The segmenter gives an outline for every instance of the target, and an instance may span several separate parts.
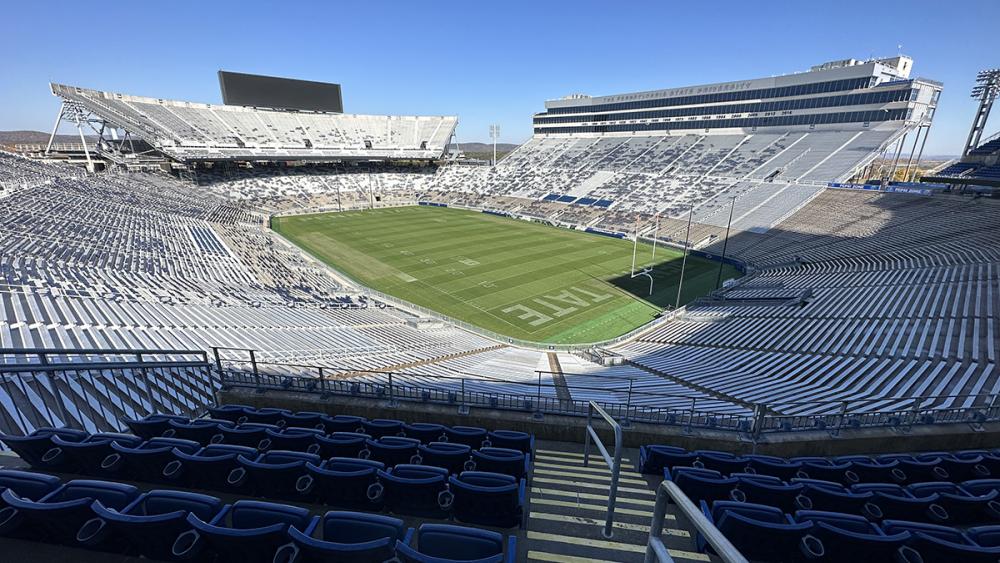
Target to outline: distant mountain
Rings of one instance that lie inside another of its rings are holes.
[[[49,134],[44,132],[27,130],[21,130],[17,131],[0,131],[0,144],[10,145],[21,144],[47,143],[49,139]],[[56,135],[56,142],[66,143],[79,142],[79,135]],[[86,139],[91,140],[96,139],[96,135],[89,135]]]
[[[458,146],[463,151],[469,153],[492,152],[493,148],[492,143],[485,143],[473,142],[471,143],[459,143]],[[508,153],[515,149],[519,145],[504,143],[498,143],[496,148],[498,153]]]

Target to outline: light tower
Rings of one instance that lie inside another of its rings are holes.
[[[500,128],[499,124],[491,124],[489,127],[489,131],[490,137],[493,142],[493,154],[492,165],[495,166],[497,158],[496,156],[497,150],[497,141],[499,137],[500,133]]]
[[[1000,67],[981,71],[977,75],[976,83],[971,92],[971,97],[980,99],[980,103],[963,155],[967,155],[978,146],[985,128],[994,101],[1000,92]]]

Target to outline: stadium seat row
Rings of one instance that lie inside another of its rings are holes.
[[[715,501],[710,505],[702,500],[702,511],[745,557],[757,561],[790,561],[813,560],[848,562],[942,563],[992,561],[1000,560],[1000,526],[981,526],[965,530],[937,524],[899,520],[885,520],[877,524],[860,516],[812,510],[801,510],[789,514],[776,507],[730,501]],[[703,552],[709,548],[700,537],[697,545]]]
[[[276,499],[316,502],[337,506],[377,511],[387,509],[395,513],[438,518],[453,517],[463,522],[500,527],[514,527],[522,524],[526,499],[526,483],[524,478],[496,472],[460,470],[453,474],[449,468],[400,463],[390,467],[379,461],[354,458],[332,458],[325,460],[312,453],[278,450],[261,452],[247,447],[222,444],[201,445],[194,441],[160,437],[144,440],[135,436],[118,434],[79,435],[77,431],[48,429],[52,432],[37,432],[28,437],[4,438],[8,446],[36,468],[68,471],[97,477],[170,484]],[[525,454],[512,450],[488,448],[476,458],[485,466],[521,470],[525,467]]]
[[[319,518],[304,508],[276,503],[246,500],[224,505],[217,497],[183,491],[157,490],[141,493],[132,485],[103,481],[75,480],[62,484],[57,477],[13,470],[0,470],[0,536],[54,543],[116,553],[133,554],[160,560],[197,560],[239,563],[307,561],[381,562],[395,557],[404,562],[446,563],[456,561],[514,562],[516,555],[516,538],[490,531],[443,524],[423,524],[416,533],[399,519],[381,515],[332,511]]]
[[[726,477],[714,470],[688,467],[675,467],[666,473],[666,478],[672,480],[693,501],[730,501],[754,503],[774,507],[789,513],[798,510],[816,510],[854,514],[875,521],[898,519],[965,525],[1000,522],[1000,479],[971,480],[961,484],[942,482],[917,483],[906,486],[890,483],[860,483],[847,487],[841,484],[827,481],[795,478],[787,482],[773,476],[733,473]]]
[[[800,457],[786,458],[763,455],[738,455],[720,451],[704,450],[689,451],[678,447],[662,445],[649,445],[640,448],[639,471],[648,474],[662,474],[664,470],[674,467],[693,467],[711,469],[726,475],[733,473],[754,473],[773,476],[786,480],[794,478],[819,479],[849,485],[868,482],[910,484],[931,481],[946,481],[957,482],[1000,475],[1000,454],[994,451],[980,450],[910,454],[887,454],[873,457],[858,455],[831,457]]]

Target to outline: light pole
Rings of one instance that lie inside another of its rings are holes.
[[[717,278],[716,289],[720,288],[722,274],[727,247],[730,230],[736,198],[736,196],[731,196],[731,208],[728,221],[727,226],[722,253],[720,260],[720,264]]]
[[[682,267],[678,287],[675,306],[675,310],[679,308],[686,265],[686,261],[688,254],[690,235],[690,230],[692,221],[694,204],[692,204],[689,209],[689,218],[688,222],[684,248],[684,252],[682,262]]]
[[[493,142],[493,154],[492,165],[495,166],[497,159],[496,155],[497,149],[497,141],[499,137],[500,133],[500,128],[499,124],[491,124],[489,128],[489,133],[491,138]]]

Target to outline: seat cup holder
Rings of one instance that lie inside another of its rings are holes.
[[[919,552],[908,546],[901,546],[894,555],[894,558],[897,563],[923,563],[923,559]]]
[[[245,468],[240,467],[232,470],[227,477],[227,484],[234,487],[238,487],[243,485],[247,477],[247,473]]]
[[[312,490],[315,482],[313,477],[310,475],[303,475],[296,480],[295,487],[296,492],[303,494],[309,494]]]
[[[734,501],[743,503],[747,502],[747,498],[745,492],[737,488],[733,488],[729,493],[730,499]]]
[[[3,535],[14,529],[18,526],[20,519],[19,511],[16,508],[8,506],[0,510],[0,535]]]
[[[473,460],[467,460],[463,465],[464,470],[469,471],[475,471],[477,466],[475,461]]]
[[[855,484],[861,481],[860,477],[857,473],[849,469],[844,471],[844,479],[851,484]]]
[[[51,465],[57,463],[59,459],[63,456],[63,452],[62,448],[58,447],[53,447],[46,451],[43,455],[41,459],[42,463],[47,465]]]
[[[183,464],[178,460],[172,460],[166,464],[161,474],[166,478],[170,480],[174,480],[178,478],[181,473],[183,468]]]
[[[972,470],[975,475],[981,477],[989,477],[991,474],[990,470],[983,464],[975,464]]]
[[[907,479],[906,473],[898,468],[892,468],[890,471],[890,475],[893,480],[899,483],[905,482]]]
[[[936,466],[932,468],[932,472],[935,477],[940,480],[949,480],[950,476],[947,470],[940,466]]]
[[[218,444],[222,443],[224,439],[224,435],[221,433],[219,433],[212,436],[209,441],[210,444]]]
[[[180,559],[193,559],[200,550],[202,539],[200,533],[195,530],[188,530],[178,535],[172,546],[171,552],[174,557]]]
[[[121,454],[117,453],[113,453],[104,458],[101,463],[101,469],[107,471],[115,471],[119,469],[123,461]]]
[[[279,547],[276,551],[272,560],[272,563],[294,563],[298,561],[300,556],[300,549],[294,542],[290,542]]]
[[[176,433],[176,429],[173,428],[169,428],[163,432],[161,436],[163,437],[170,438],[175,437]]]
[[[481,447],[486,448],[492,447],[492,443],[488,438],[484,440],[483,440],[481,444]]]
[[[263,451],[269,450],[272,443],[272,439],[266,438],[261,440],[258,444],[257,449]]]
[[[448,442],[449,440],[447,435],[446,434],[442,434],[438,439],[437,441],[442,442]]]
[[[400,437],[406,437],[406,434],[404,430],[401,430],[397,432],[396,431],[395,436]]]
[[[358,452],[358,458],[361,459],[365,460],[370,459],[371,455],[371,450],[367,449],[369,448],[364,448]]]
[[[1000,501],[994,500],[990,500],[987,504],[987,511],[992,517],[996,519],[1000,519]]]
[[[927,514],[930,519],[936,522],[946,522],[950,516],[946,509],[942,506],[936,503],[933,503],[928,506]]]
[[[377,502],[381,500],[384,494],[384,486],[380,483],[374,483],[368,486],[366,491],[366,495],[369,500],[373,502]]]
[[[306,448],[306,452],[310,454],[318,454],[320,450],[320,445],[318,444],[311,444]]]
[[[443,490],[438,495],[438,504],[442,510],[448,511],[454,502],[454,494],[447,490]]]
[[[409,463],[417,465],[421,465],[423,461],[423,458],[418,454],[411,456]]]
[[[863,515],[870,520],[880,520],[884,517],[884,513],[878,505],[871,502],[866,502],[862,508]]]
[[[757,474],[757,470],[752,467],[748,465],[749,466],[744,467],[743,470],[744,473],[753,474]]]
[[[703,462],[699,459],[695,459],[692,463],[692,467],[699,469],[704,469],[705,467]]]
[[[800,494],[795,497],[795,503],[798,508],[802,510],[812,510],[814,505],[812,501],[807,495]]]
[[[808,473],[804,470],[800,469],[796,471],[795,476],[796,478],[805,479],[809,479],[810,477]]]
[[[82,544],[90,546],[98,544],[106,534],[107,526],[107,522],[102,518],[92,518],[84,523],[77,532],[76,536],[76,540]]]
[[[825,556],[825,549],[822,541],[818,538],[810,534],[808,534],[801,539],[800,544],[800,549],[807,559],[819,559]]]
[[[236,424],[241,425],[248,421],[248,417],[244,415],[241,416],[236,419]]]

